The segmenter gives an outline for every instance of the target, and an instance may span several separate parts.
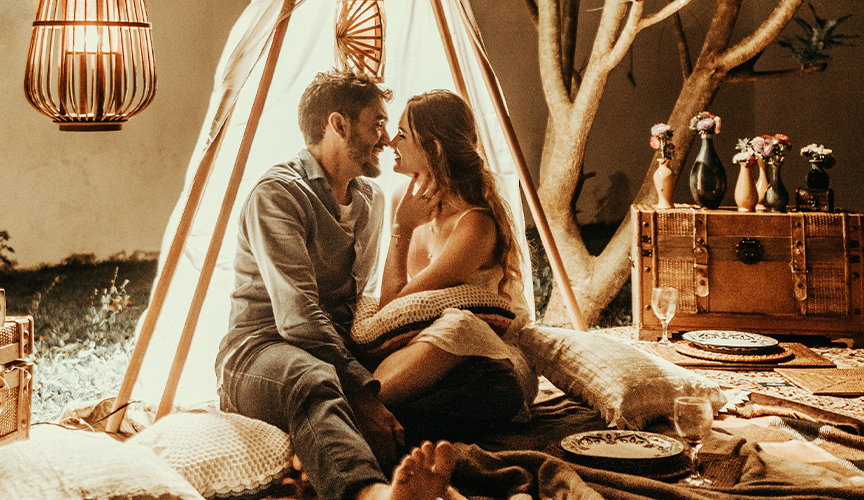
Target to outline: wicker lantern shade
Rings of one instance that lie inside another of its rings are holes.
[[[337,4],[337,13],[335,27],[336,42],[335,46],[337,67],[341,69],[351,69],[362,72],[381,78],[384,71],[384,42],[385,22],[383,4],[383,0],[339,0]]]
[[[144,0],[41,0],[33,30],[25,77],[25,91],[28,101],[38,110],[60,124],[60,131],[94,131],[119,130],[122,123],[148,106],[155,95],[156,77],[150,29]]]

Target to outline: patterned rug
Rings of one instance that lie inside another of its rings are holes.
[[[864,396],[852,397],[828,396],[813,395],[808,390],[799,387],[775,371],[736,371],[693,368],[694,371],[703,375],[725,387],[734,387],[746,392],[758,392],[785,399],[791,400],[825,410],[860,419],[864,416]],[[844,347],[811,345],[810,349],[835,363],[838,369],[853,369],[864,368],[864,349],[854,349]],[[643,350],[656,343],[636,340],[636,327],[628,326],[593,331],[625,342]]]

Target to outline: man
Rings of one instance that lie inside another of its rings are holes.
[[[378,86],[371,78],[349,72],[320,73],[300,98],[299,121],[307,146],[295,159],[271,168],[252,190],[240,214],[230,328],[220,345],[216,365],[222,409],[266,421],[286,431],[306,474],[322,500],[359,499],[429,499],[444,496],[453,463],[450,445],[426,443],[402,460],[390,487],[379,465],[396,464],[398,443],[402,443],[404,429],[376,397],[380,385],[346,348],[342,337],[350,326],[357,297],[364,291],[374,271],[383,216],[384,195],[369,181],[359,176],[378,176],[378,155],[388,143],[386,102],[393,93]]]

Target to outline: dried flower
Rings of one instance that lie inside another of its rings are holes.
[[[755,151],[754,151],[749,138],[739,138],[736,148],[739,152],[733,156],[732,161],[736,163],[746,162],[745,167],[752,168],[757,165],[757,160]]]
[[[689,127],[692,130],[697,130],[701,135],[710,134],[715,134],[720,133],[721,120],[720,117],[706,111],[702,111],[691,119]]]
[[[806,146],[800,150],[800,155],[813,162],[820,162],[823,168],[829,168],[833,167],[836,161],[833,155],[832,149],[825,148],[823,145],[818,145],[813,143]]]
[[[673,131],[671,127],[664,123],[659,123],[651,127],[651,137],[649,143],[652,148],[660,152],[660,158],[664,160],[671,158],[675,151],[675,146],[670,140],[673,135]]]
[[[785,158],[785,150],[792,145],[787,135],[781,134],[776,134],[774,135],[765,135],[753,138],[750,142],[750,145],[757,157],[759,157],[767,161],[772,161],[776,163],[782,163]]]

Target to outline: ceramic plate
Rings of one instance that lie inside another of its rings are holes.
[[[576,455],[593,457],[623,459],[651,459],[669,457],[676,455],[682,452],[684,448],[682,443],[672,438],[659,434],[637,431],[604,430],[586,432],[570,435],[562,440],[561,445],[565,450]]]
[[[686,340],[704,349],[725,352],[735,352],[739,353],[763,351],[777,346],[779,342],[775,339],[767,336],[752,333],[737,331],[715,330],[700,330],[685,333],[681,336]]]

